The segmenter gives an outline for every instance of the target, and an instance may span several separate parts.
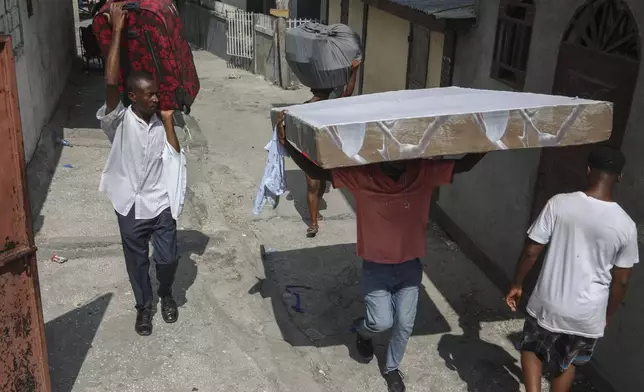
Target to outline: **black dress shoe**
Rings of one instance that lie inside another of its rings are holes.
[[[352,329],[356,334],[356,348],[359,355],[360,356],[359,361],[365,363],[371,362],[374,356],[374,348],[372,340],[368,338],[361,336],[360,332],[361,326],[363,326],[365,321],[364,318],[359,318],[354,320]]]
[[[135,324],[135,332],[141,336],[150,336],[152,333],[152,313],[151,309],[143,309],[145,310],[138,311]]]
[[[403,380],[404,376],[399,370],[395,370],[385,374],[384,377],[387,383],[389,392],[405,392],[406,388]]]
[[[163,320],[167,323],[175,323],[178,319],[178,308],[176,303],[171,296],[161,298],[161,312]]]
[[[356,344],[356,348],[360,356],[365,363],[368,363],[372,361],[374,356],[374,348],[372,340],[364,338],[357,332]]]

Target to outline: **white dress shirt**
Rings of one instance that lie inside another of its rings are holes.
[[[106,115],[106,105],[102,106],[97,113],[97,117],[112,146],[101,180],[99,190],[107,193],[117,213],[126,217],[134,205],[134,219],[153,219],[170,206],[173,218],[177,220],[182,211],[185,197],[186,179],[186,162],[184,154],[176,151],[167,141],[163,124],[155,114],[148,124],[134,113],[131,108],[126,108],[120,103],[115,110]]]

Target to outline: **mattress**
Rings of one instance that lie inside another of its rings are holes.
[[[421,90],[406,90],[357,96],[273,109],[271,115],[274,126],[279,111],[286,110],[285,122],[287,140],[323,168],[354,166],[380,162],[457,155],[472,153],[514,149],[571,146],[601,142],[609,139],[612,131],[613,115],[613,103],[578,98],[527,93],[447,87]]]

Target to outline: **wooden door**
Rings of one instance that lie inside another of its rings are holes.
[[[426,88],[426,82],[428,70],[430,35],[429,30],[417,25],[412,24],[410,29],[409,44],[408,69],[407,74],[407,89],[422,89]]]
[[[561,44],[553,90],[553,94],[614,102],[614,119],[612,135],[607,144],[616,148],[621,147],[627,124],[640,65],[640,46],[638,29],[627,5],[622,1],[593,0],[579,10],[570,25]],[[543,150],[539,169],[533,212],[533,217],[537,215],[550,197],[558,193],[582,190],[586,185],[586,158],[594,145],[548,148]]]

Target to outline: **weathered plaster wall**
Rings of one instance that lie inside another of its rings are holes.
[[[225,19],[212,10],[198,4],[186,1],[182,1],[180,9],[181,11],[181,17],[184,27],[184,33],[188,41],[202,49],[206,50],[227,61],[231,58],[227,54],[227,37],[226,35],[227,23]]]
[[[539,162],[539,150],[529,151],[501,152],[490,154],[472,172],[458,177],[454,185],[441,191],[439,204],[449,215],[510,278],[521,248],[531,211],[537,167]],[[625,303],[597,349],[594,366],[620,392],[638,392],[644,390],[644,374],[640,369],[644,360],[644,340],[641,335],[644,328],[644,304],[637,299],[644,297],[644,267],[638,266],[635,270]],[[525,91],[547,93],[552,91],[560,43],[565,30],[578,7],[584,4],[585,0],[538,0]],[[499,0],[487,0],[481,3],[481,12],[478,27],[466,34],[460,35],[456,54],[454,84],[462,86],[493,89],[507,89],[507,87],[489,77]],[[623,181],[618,187],[617,200],[638,224],[640,228],[644,227],[644,176],[644,156],[641,152],[644,147],[644,112],[640,108],[644,107],[644,63],[643,61],[622,149],[628,158]],[[627,0],[640,28],[640,40],[644,29],[644,2],[637,0]]]
[[[428,70],[426,86],[428,88],[440,87],[440,83],[442,67],[442,60],[444,52],[444,47],[445,35],[441,32],[433,32],[430,33],[430,38],[428,62]]]
[[[341,0],[328,0],[329,4],[328,17],[328,24],[333,24],[340,23],[341,21]]]
[[[373,93],[391,91],[404,90],[406,85],[407,63],[409,45],[408,41],[409,31],[409,22],[380,10],[370,5],[368,15],[366,53],[366,59],[363,67],[364,77],[363,93]]]
[[[534,185],[539,159],[539,150],[496,152],[487,156],[471,172],[457,176],[452,186],[441,189],[438,203],[456,224],[469,235],[472,240],[509,275],[513,269],[516,258],[521,248],[532,202]],[[499,0],[488,0],[482,5],[477,28],[458,36],[457,50],[455,56],[454,85],[487,89],[505,90],[509,87],[490,78],[490,72],[496,28]]]
[[[66,83],[76,51],[73,6],[71,0],[50,0],[46,3],[41,1],[33,1],[33,14],[30,18],[27,13],[27,6],[26,1],[22,0],[20,4],[24,42],[22,48],[18,49],[15,61],[17,77],[25,153],[25,157],[28,163],[35,151],[42,130],[51,116]]]
[[[265,33],[256,29],[255,33],[254,52],[255,57],[253,61],[255,66],[254,70],[256,74],[264,76],[268,80],[275,83],[279,83],[279,73],[278,54],[273,36]]]

